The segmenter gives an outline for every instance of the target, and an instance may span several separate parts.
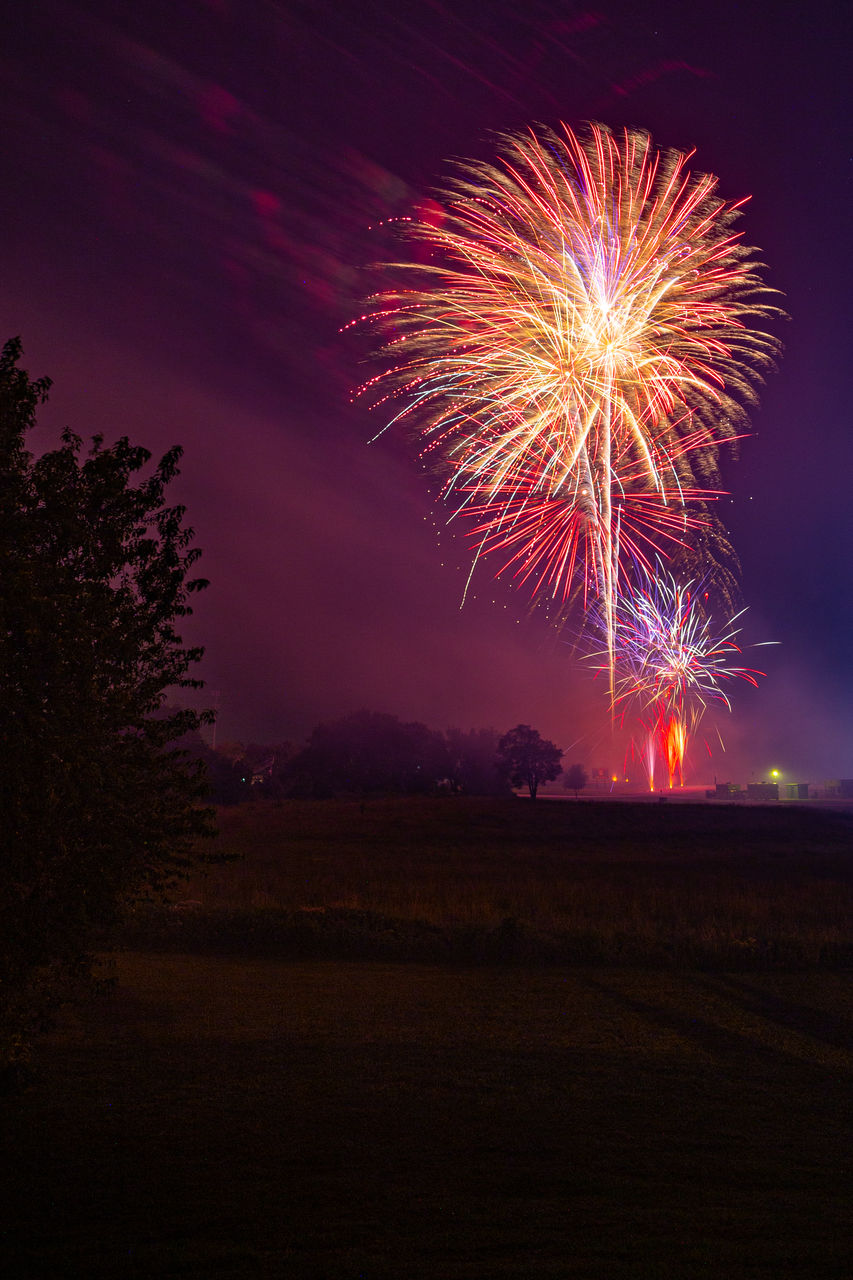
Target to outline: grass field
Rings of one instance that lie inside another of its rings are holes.
[[[39,1046],[39,1073],[28,1090],[1,1103],[5,1159],[0,1165],[3,1271],[15,1280],[43,1277],[286,1277],[293,1280],[517,1280],[538,1277],[632,1280],[850,1280],[853,1270],[853,999],[850,815],[800,808],[438,800],[250,807],[223,814],[222,845],[246,855],[186,887],[183,907],[134,921],[146,948],[114,956],[115,990],[73,1013]]]
[[[9,1277],[287,1277],[296,1280],[486,1280],[491,1277],[600,1277],[609,1280],[848,1280],[853,1271],[851,974],[716,974],[275,961],[172,954],[120,957],[117,992],[71,1020],[42,1048],[42,1076],[27,1094],[6,1103],[0,1197],[9,1227],[3,1250]]]
[[[298,956],[431,960],[633,964],[738,968],[853,965],[853,814],[795,806],[681,805],[445,798],[357,803],[300,802],[246,806],[221,812],[220,848],[239,854],[241,861],[218,867],[181,890],[183,909],[141,917],[128,936],[135,946],[151,945]]]

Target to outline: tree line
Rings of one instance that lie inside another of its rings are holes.
[[[525,787],[533,799],[542,784],[561,776],[562,750],[529,726],[521,724],[502,734],[493,728],[437,731],[419,722],[404,722],[392,714],[362,710],[318,724],[301,747],[288,742],[270,745],[226,743],[218,751],[205,745],[198,733],[186,741],[186,749],[206,765],[212,803],[228,805],[265,797],[322,799],[343,796],[450,794],[506,796],[513,787]],[[563,776],[566,787],[578,791],[587,784],[582,765],[575,765]]]

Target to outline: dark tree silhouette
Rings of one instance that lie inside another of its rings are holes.
[[[495,795],[510,792],[506,776],[498,766],[496,759],[497,746],[501,735],[494,729],[469,730],[449,729],[445,735],[448,753],[448,777],[453,791],[470,795]]]
[[[203,769],[173,745],[210,717],[187,710],[162,711],[166,690],[199,686],[187,673],[202,651],[184,647],[175,625],[190,612],[189,597],[207,583],[188,576],[197,558],[180,506],[166,506],[165,489],[177,472],[181,450],[175,447],[151,470],[149,454],[123,438],[109,448],[97,436],[84,456],[80,438],[66,430],[60,447],[34,460],[24,442],[51,383],[32,379],[18,365],[22,345],[17,339],[7,342],[0,357],[0,742],[3,764],[0,786],[3,873],[0,879],[0,1060],[11,1073],[27,1049],[28,1036],[77,983],[91,977],[90,955],[129,901],[163,892],[190,866],[198,837],[211,831],[211,815],[198,804],[206,789]]]
[[[562,784],[566,790],[573,790],[577,799],[579,792],[585,788],[588,782],[588,775],[583,765],[579,763],[574,763],[563,773]]]
[[[562,750],[551,741],[542,739],[538,732],[527,725],[519,724],[500,739],[497,751],[497,761],[514,786],[527,786],[531,799],[535,799],[541,783],[553,780],[558,777],[561,770]]]
[[[416,794],[431,791],[448,773],[447,749],[442,735],[417,722],[405,723],[393,715],[363,710],[337,720],[318,725],[312,732],[304,749],[294,756],[286,766],[292,794],[321,797],[343,794],[360,795],[386,793]]]

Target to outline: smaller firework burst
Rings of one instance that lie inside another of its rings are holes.
[[[635,585],[621,596],[615,623],[616,679],[616,707],[624,723],[631,714],[642,726],[643,744],[639,752],[646,762],[650,788],[654,789],[654,768],[657,757],[665,761],[670,787],[683,784],[684,756],[690,736],[695,731],[710,703],[732,710],[726,687],[732,680],[743,679],[756,686],[761,672],[737,664],[742,649],[735,641],[740,629],[734,625],[743,611],[730,620],[721,632],[716,631],[707,608],[707,593],[702,582],[681,583],[658,563],[655,574],[635,565]]]

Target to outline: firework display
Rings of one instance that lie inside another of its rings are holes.
[[[658,563],[652,572],[637,570],[638,583],[621,594],[615,625],[616,659],[615,704],[623,720],[633,713],[644,731],[640,753],[646,766],[650,789],[654,789],[655,762],[658,755],[665,761],[670,787],[683,781],[684,756],[688,741],[711,703],[731,711],[726,685],[739,678],[755,685],[762,673],[736,664],[741,651],[736,641],[738,615],[719,633],[706,609],[702,584],[679,582]]]
[[[647,134],[591,125],[583,136],[564,126],[558,135],[543,128],[499,138],[500,163],[463,162],[435,208],[405,224],[410,237],[425,243],[416,262],[396,264],[411,280],[376,297],[366,318],[385,335],[385,369],[363,387],[396,423],[410,421],[421,435],[424,455],[443,469],[445,499],[471,523],[477,553],[500,554],[497,571],[509,570],[536,596],[547,595],[564,604],[577,591],[604,616],[612,699],[616,612],[625,565],[677,548],[691,532],[691,503],[705,503],[718,489],[717,458],[719,442],[738,433],[758,375],[774,354],[775,341],[750,325],[772,311],[755,257],[732,228],[739,209],[716,196],[716,178],[689,172],[684,154],[655,148]]]

